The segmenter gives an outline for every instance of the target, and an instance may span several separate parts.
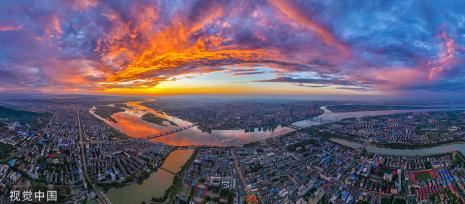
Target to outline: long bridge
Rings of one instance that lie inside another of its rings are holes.
[[[189,125],[187,126],[186,126],[176,129],[161,133],[153,135],[150,135],[145,138],[147,139],[151,139],[165,136],[171,134],[185,130],[196,126],[194,125]]]
[[[295,125],[290,124],[288,125],[284,125],[282,126],[287,127],[297,130],[301,129],[303,128]]]
[[[162,167],[159,167],[159,169],[163,170],[173,175],[176,175],[176,173],[170,170],[166,169]]]

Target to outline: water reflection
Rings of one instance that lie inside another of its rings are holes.
[[[295,130],[288,127],[278,126],[274,127],[259,128],[243,130],[213,130],[209,132],[203,131],[196,127],[188,129],[162,137],[151,139],[153,141],[180,146],[200,145],[217,146],[235,146],[285,134]],[[150,135],[157,134],[187,126],[192,125],[192,123],[169,115],[144,106],[140,104],[143,101],[127,102],[127,105],[132,108],[125,108],[126,111],[113,114],[111,117],[115,119],[117,123],[96,116],[105,122],[131,137],[138,138],[144,138]],[[386,115],[399,113],[416,112],[446,111],[463,110],[463,108],[442,108],[428,109],[396,110],[366,111],[336,113],[332,112],[325,107],[322,106],[323,114],[314,118],[296,122],[291,124],[300,127],[308,127],[336,121],[348,118],[353,118],[369,116]],[[151,123],[140,118],[147,113],[151,113],[158,117],[174,122],[176,126],[165,121],[162,125]],[[89,111],[93,114],[94,108]]]
[[[428,112],[447,111],[460,111],[465,110],[465,108],[461,107],[441,108],[433,108],[415,109],[393,110],[366,111],[346,112],[332,112],[325,107],[320,108],[324,111],[324,113],[314,118],[307,120],[299,121],[292,124],[301,127],[308,127],[321,124],[339,121],[344,119],[353,118],[359,118],[363,117],[376,116],[389,115],[403,113]]]
[[[180,146],[200,145],[219,146],[238,145],[285,134],[293,131],[293,129],[286,127],[278,126],[274,128],[269,127],[244,130],[213,130],[209,132],[203,131],[196,127],[188,129],[162,137],[151,139],[151,141],[160,142]],[[95,116],[108,124],[131,137],[138,138],[144,138],[148,136],[172,130],[193,124],[189,122],[152,109],[141,105],[140,102],[130,102],[126,104],[131,107],[124,112],[115,113],[111,117],[115,119],[117,123]],[[140,118],[147,113],[151,113],[161,118],[174,122],[177,125],[172,125],[165,121],[162,126],[146,121]],[[89,111],[94,115],[94,108]]]
[[[109,190],[106,194],[107,196],[113,204],[140,203],[144,201],[148,201],[154,197],[159,197],[163,196],[165,192],[173,182],[174,178],[174,175],[164,170],[165,169],[176,173],[180,171],[182,167],[191,156],[194,150],[176,150],[171,152],[163,163],[162,168],[153,173],[145,180],[141,184],[135,183],[119,188],[113,188]]]

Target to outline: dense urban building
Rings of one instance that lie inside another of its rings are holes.
[[[55,198],[60,203],[88,202],[111,203],[106,193],[111,189],[144,183],[155,172],[164,171],[174,176],[173,181],[162,197],[153,195],[144,202],[192,203],[349,203],[460,203],[465,201],[465,158],[460,150],[429,153],[398,155],[389,151],[375,153],[369,146],[381,148],[410,148],[414,145],[427,147],[454,142],[462,145],[465,116],[463,111],[407,113],[357,118],[325,123],[305,128],[297,128],[290,132],[274,137],[238,146],[210,146],[178,147],[148,140],[131,138],[115,129],[111,124],[100,119],[90,111],[92,106],[86,103],[65,104],[48,102],[37,106],[25,108],[23,114],[49,121],[44,123],[12,116],[0,118],[1,163],[0,168],[0,193],[4,202],[29,201],[29,192],[57,193],[42,197],[32,196],[32,201]],[[163,166],[170,154],[178,149],[194,149],[192,153],[177,171]],[[141,118],[145,114],[140,110],[133,110],[129,105],[117,105],[132,110],[127,112]],[[342,140],[361,144],[355,147],[345,144]],[[33,127],[32,123],[43,125]]]
[[[215,130],[242,129],[252,129],[259,128],[272,129],[280,125],[288,125],[294,122],[314,117],[322,113],[319,105],[308,101],[258,102],[249,102],[240,100],[238,101],[222,102],[205,100],[193,101],[171,100],[157,100],[152,102],[144,102],[143,105],[167,112],[180,118],[190,121],[198,126],[202,130],[208,131]]]

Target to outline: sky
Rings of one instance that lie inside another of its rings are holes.
[[[232,1],[220,0],[203,1],[187,0],[150,1],[146,0],[120,0],[116,1],[94,0],[0,0],[0,92],[29,93],[94,93],[151,95],[204,94],[296,95],[392,95],[412,97],[456,95],[465,91],[465,71],[464,66],[465,52],[465,1],[424,1],[414,0],[396,1],[374,0],[367,1],[351,0],[236,0]]]

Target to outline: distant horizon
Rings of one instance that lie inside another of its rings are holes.
[[[281,99],[319,101],[330,101],[363,102],[371,103],[377,101],[406,103],[407,102],[418,102],[420,101],[424,103],[441,102],[465,102],[465,97],[460,96],[444,98],[432,97],[434,98],[425,98],[396,96],[388,97],[380,95],[374,96],[363,96],[363,97],[355,95],[286,95],[282,94],[278,95],[263,95],[241,94],[200,94],[156,95],[146,95],[124,94],[86,93],[79,94],[75,93],[26,93],[4,92],[0,92],[3,97],[0,97],[0,100],[11,97],[10,99],[17,99],[18,96],[23,99],[34,100],[31,96],[46,97],[46,96],[63,97],[80,97],[78,96],[87,97],[87,96],[94,97],[109,97],[132,98],[178,98],[212,99],[264,99],[262,100],[271,99]]]

